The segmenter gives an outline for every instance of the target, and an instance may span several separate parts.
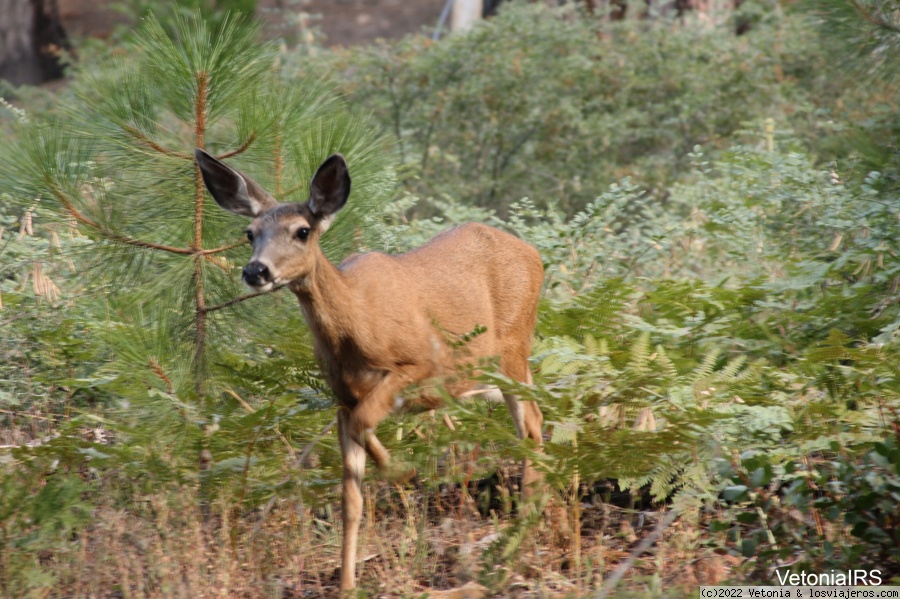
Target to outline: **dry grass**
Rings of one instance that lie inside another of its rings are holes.
[[[274,598],[337,597],[340,536],[338,511],[325,507],[315,508],[284,499],[263,517],[260,511],[239,514],[225,498],[215,502],[205,518],[195,489],[184,485],[163,494],[133,497],[126,509],[109,504],[96,507],[91,525],[68,545],[68,550],[40,555],[42,569],[56,580],[34,596],[153,598],[269,597]],[[562,508],[548,510],[542,523],[529,533],[522,551],[501,565],[490,592],[446,592],[480,580],[485,549],[512,523],[513,516],[483,518],[454,492],[421,492],[380,482],[366,486],[366,514],[360,534],[359,584],[367,595],[382,597],[437,596],[580,597],[597,588],[616,565],[629,556],[636,542],[655,526],[659,513],[629,511],[604,504],[583,506],[581,564],[572,563],[573,547],[557,521]],[[702,528],[679,521],[668,530],[654,551],[638,559],[620,587],[619,596],[677,596],[690,594],[699,585],[725,581],[735,564],[730,559],[702,549]]]

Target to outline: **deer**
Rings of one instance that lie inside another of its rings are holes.
[[[471,368],[482,360],[493,360],[501,374],[520,383],[532,385],[529,361],[543,279],[543,265],[538,250],[514,235],[479,223],[466,223],[439,234],[424,245],[400,255],[372,252],[353,255],[337,266],[327,259],[318,242],[350,196],[351,184],[348,163],[341,154],[333,154],[320,165],[311,179],[306,202],[279,202],[251,178],[198,148],[194,155],[205,185],[215,202],[227,211],[252,219],[246,232],[253,254],[241,273],[244,284],[260,294],[285,285],[297,298],[313,338],[315,357],[337,403],[337,431],[342,459],[342,539],[340,589],[343,593],[355,587],[357,540],[363,509],[362,484],[368,455],[383,474],[391,471],[390,455],[374,433],[379,423],[403,403],[409,389],[415,390],[411,403],[423,409],[434,409],[442,400],[437,385],[456,398],[484,391],[499,400],[497,387],[482,389],[468,377],[453,376],[462,368]],[[542,413],[536,402],[503,393],[519,438],[542,444]],[[522,493],[531,494],[541,478],[529,459],[523,463]]]

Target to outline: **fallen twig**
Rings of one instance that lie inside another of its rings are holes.
[[[605,599],[615,588],[620,580],[633,565],[635,561],[657,541],[663,533],[677,518],[680,514],[680,510],[672,509],[661,519],[654,530],[642,540],[625,561],[620,564],[609,578],[604,581],[604,583],[595,596],[595,599]]]

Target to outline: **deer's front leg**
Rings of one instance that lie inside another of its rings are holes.
[[[417,372],[392,372],[387,374],[359,400],[356,406],[348,411],[347,422],[349,433],[374,461],[382,475],[397,481],[414,477],[415,471],[392,472],[390,466],[390,455],[378,439],[375,431],[378,424],[395,408],[395,396],[416,379]]]
[[[361,486],[365,470],[365,451],[362,445],[351,435],[350,412],[342,407],[338,412],[338,433],[343,462],[342,505],[343,536],[341,566],[341,578],[340,587],[343,592],[355,587],[355,571],[358,535],[363,509],[363,501]]]
[[[362,518],[363,502],[361,487],[365,471],[365,455],[369,454],[381,472],[387,472],[390,464],[390,456],[375,434],[376,425],[391,411],[395,395],[407,384],[405,378],[394,374],[387,374],[354,408],[340,407],[338,411],[338,433],[343,462],[342,499],[343,542],[342,551],[341,591],[354,589],[359,526]]]

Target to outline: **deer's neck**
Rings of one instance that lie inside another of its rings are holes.
[[[318,343],[331,354],[339,353],[339,348],[357,332],[360,320],[357,316],[357,309],[351,286],[339,269],[326,258],[319,248],[315,248],[319,255],[314,262],[314,267],[307,277],[290,283],[289,287],[298,299],[312,333]]]

